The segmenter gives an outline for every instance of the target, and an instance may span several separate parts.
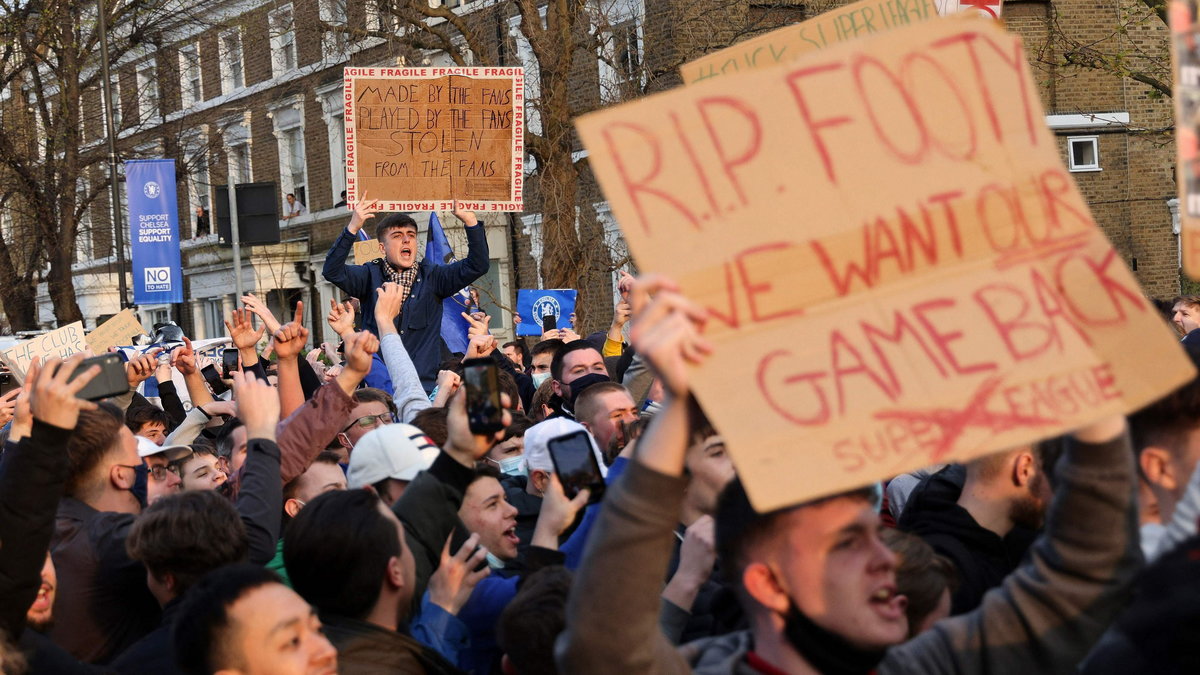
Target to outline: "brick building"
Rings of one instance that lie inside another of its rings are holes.
[[[407,64],[452,65],[444,53],[413,54],[379,38],[359,38],[322,31],[318,24],[379,29],[387,22],[368,0],[248,0],[216,4],[205,23],[179,26],[159,45],[128,56],[115,66],[122,155],[176,158],[186,300],[182,306],[140,307],[145,324],[173,317],[198,339],[223,334],[222,320],[235,303],[230,249],[218,246],[215,233],[195,237],[196,208],[213,209],[214,190],[232,171],[235,182],[276,182],[282,214],[284,193],[294,193],[307,205],[307,215],[281,222],[281,244],[243,248],[243,287],[268,296],[278,317],[298,299],[306,300],[316,341],[322,339],[323,317],[336,290],[319,276],[326,250],[349,216],[335,205],[344,187],[341,94],[341,67]],[[1172,229],[1173,145],[1158,131],[1171,125],[1171,104],[1146,85],[1099,70],[1061,65],[1063,38],[1118,49],[1129,43],[1143,49],[1166,48],[1167,29],[1156,18],[1130,26],[1129,17],[1145,6],[1116,0],[1098,4],[1085,0],[1007,2],[1004,11],[1008,27],[1024,37],[1052,129],[1058,135],[1064,157],[1102,228],[1151,294],[1162,296],[1179,292],[1178,244]],[[578,67],[576,94],[589,108],[607,104],[638,89],[657,90],[679,83],[672,66],[738,39],[812,14],[816,5],[745,0],[708,0],[686,3],[627,0],[606,21],[609,40],[599,57]],[[497,334],[511,335],[511,315],[493,305],[513,307],[516,288],[539,287],[541,249],[538,176],[526,182],[526,213],[494,216],[486,220],[493,268],[481,282]],[[89,328],[118,307],[109,205],[103,195],[93,205],[74,268],[78,300]],[[511,7],[484,0],[461,6],[450,0],[455,12],[490,22],[500,65],[530,65]],[[579,193],[580,229],[584,242],[605,241],[609,266],[624,263],[619,231],[594,183],[584,180]],[[83,101],[94,123],[84,125],[85,142],[99,145],[104,138],[98,90]],[[602,270],[583,281],[597,298],[611,293],[611,277]],[[54,322],[43,283],[39,289],[40,321]],[[596,317],[585,327],[598,329],[608,317]],[[429,214],[414,214],[423,230]],[[452,244],[464,245],[451,227]]]

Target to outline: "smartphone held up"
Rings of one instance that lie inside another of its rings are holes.
[[[463,380],[466,391],[466,407],[471,432],[478,434],[494,433],[503,429],[503,408],[500,395],[498,366],[491,358],[479,358],[463,361]]]

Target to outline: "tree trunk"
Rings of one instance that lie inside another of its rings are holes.
[[[73,237],[65,237],[57,240],[50,248],[50,268],[47,276],[48,292],[53,305],[54,314],[59,326],[82,320],[82,314],[77,302],[71,268],[74,257]],[[71,245],[67,246],[65,240],[71,240]]]

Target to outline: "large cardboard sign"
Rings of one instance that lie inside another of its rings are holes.
[[[476,211],[521,211],[524,150],[524,72],[522,68],[465,67],[413,68],[353,68],[344,69],[344,115],[346,139],[347,201],[353,206],[364,192],[383,211],[451,210],[456,197],[464,208]]]
[[[1174,80],[1175,132],[1177,156],[1177,166],[1181,245],[1184,270],[1193,279],[1200,279],[1200,27],[1195,3],[1184,0],[1171,0],[1168,6],[1172,46],[1172,56]]]
[[[1194,369],[1088,211],[1048,131],[1019,39],[986,20],[946,17],[811,53],[791,64],[697,84],[589,115],[577,123],[590,160],[641,270],[668,274],[709,311],[707,331],[717,350],[694,374],[695,393],[729,444],[755,506],[770,509],[857,486],[938,461],[963,460],[1069,430],[1099,417],[1139,408],[1193,376]]]
[[[926,20],[937,16],[934,0],[862,0],[845,6],[822,13],[812,19],[772,31],[756,38],[739,43],[680,66],[680,72],[684,83],[688,85],[705,80],[792,61],[806,53],[846,41]]]
[[[88,347],[97,355],[105,353],[110,347],[130,345],[134,336],[146,334],[132,309],[126,308],[106,321],[84,337]]]
[[[24,341],[0,354],[18,381],[23,381],[26,371],[34,359],[56,357],[64,358],[87,349],[82,321],[78,321]]]
[[[383,257],[382,250],[378,239],[373,238],[368,240],[354,242],[353,248],[354,264],[361,265]]]

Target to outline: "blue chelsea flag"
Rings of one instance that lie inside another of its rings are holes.
[[[462,289],[453,295],[444,299],[441,328],[441,335],[450,352],[465,353],[469,342],[468,333],[470,325],[461,315],[470,304],[469,289]],[[430,225],[425,250],[424,261],[437,265],[446,265],[457,262],[436,213],[430,212]]]
[[[134,303],[140,305],[178,303],[183,302],[183,286],[175,182],[175,160],[131,160],[125,162],[125,169],[134,295]]]
[[[570,328],[569,318],[575,311],[577,291],[570,289],[522,289],[518,291],[517,306],[521,321],[517,328],[517,336],[539,336],[543,333],[544,316],[553,315],[555,328]]]

